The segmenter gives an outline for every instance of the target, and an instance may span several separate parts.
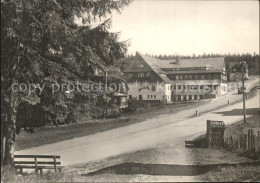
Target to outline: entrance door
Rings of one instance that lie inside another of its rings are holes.
[[[139,95],[139,100],[143,100],[142,95]]]

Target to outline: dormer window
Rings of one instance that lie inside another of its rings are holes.
[[[138,64],[138,68],[143,68],[144,66],[144,64],[140,63]]]

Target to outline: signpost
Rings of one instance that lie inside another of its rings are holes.
[[[219,121],[207,120],[207,128],[206,137],[208,148],[217,147],[222,147],[224,143],[224,135],[225,125],[223,121]]]

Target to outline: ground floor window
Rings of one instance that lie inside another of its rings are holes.
[[[185,94],[183,97],[184,102],[185,101],[187,100],[187,96]]]
[[[132,99],[132,95],[129,95],[129,99]]]
[[[149,98],[149,95],[147,95],[147,98]]]
[[[200,99],[203,99],[203,95],[200,95]]]
[[[156,95],[154,95],[154,98],[156,98]]]
[[[127,98],[126,97],[122,97],[121,100],[121,102],[127,102]]]
[[[192,100],[192,95],[189,95],[189,100]]]
[[[178,95],[178,101],[181,101],[181,95]]]
[[[143,99],[141,94],[140,96],[139,94],[139,100],[142,100]]]
[[[197,100],[198,98],[198,96],[196,95],[194,95],[194,100]]]

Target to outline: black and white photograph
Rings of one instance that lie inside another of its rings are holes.
[[[259,0],[29,0],[1,0],[1,183],[101,182],[260,182],[260,134],[259,21],[259,9],[260,5]]]

